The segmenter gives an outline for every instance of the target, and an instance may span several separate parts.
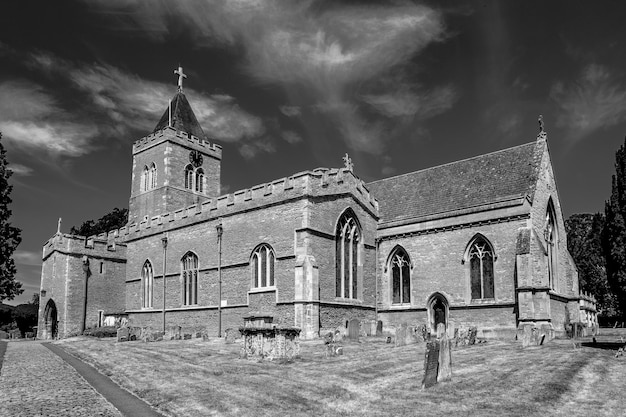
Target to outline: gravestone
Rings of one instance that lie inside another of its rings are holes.
[[[437,339],[442,339],[442,338],[445,334],[446,329],[444,324],[443,323],[439,323],[436,329]]]
[[[382,336],[383,328],[383,322],[379,320],[377,323],[376,330],[376,336]]]
[[[347,330],[348,328],[348,337],[349,339],[358,341],[359,340],[360,328],[360,324],[359,320],[355,318],[356,319],[351,319],[348,323]]]
[[[440,341],[440,346],[439,355],[438,359],[439,363],[437,379],[437,382],[450,381],[452,376],[451,369],[451,343],[446,334],[444,334]]]
[[[343,340],[344,330],[346,329],[344,329],[339,328],[334,331],[334,341],[336,342],[340,342]]]
[[[126,327],[122,327],[117,330],[117,342],[125,342],[129,340],[129,329]]]
[[[406,343],[408,328],[406,324],[402,324],[399,328],[396,328],[395,343],[395,347],[404,346],[408,343]]]
[[[470,327],[468,337],[468,344],[470,345],[474,345],[476,341],[477,331],[477,327],[473,326],[474,327]]]
[[[181,338],[181,326],[170,326],[168,329],[168,334],[167,332],[166,340],[180,340]]]
[[[523,327],[522,343],[522,347],[525,348],[531,345],[532,332],[532,328],[529,324]]]
[[[190,340],[192,338],[192,334],[186,333],[185,333],[183,337],[184,340]]]
[[[433,340],[427,342],[425,354],[424,367],[424,377],[422,383],[422,389],[428,388],[435,385],[437,382],[439,363],[439,355],[440,345],[438,340]]]
[[[228,328],[230,329],[226,329],[224,335],[225,339],[225,343],[230,344],[234,343],[237,339],[241,338],[241,333],[239,329],[238,329]]]

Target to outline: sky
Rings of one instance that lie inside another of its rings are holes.
[[[9,304],[26,303],[39,288],[42,246],[56,231],[58,218],[62,217],[62,232],[129,204],[132,143],[151,132],[178,88],[174,71],[180,64],[187,74],[183,89],[207,136],[223,147],[222,190],[227,193],[317,167],[342,167],[345,152],[353,159],[356,174],[367,182],[535,141],[540,113],[543,117],[564,215],[602,211],[609,196],[615,153],[626,136],[626,3],[620,1],[435,1],[111,0],[17,1],[4,3],[0,20],[0,129],[12,171],[12,224],[22,229],[23,240],[13,257],[25,292]]]

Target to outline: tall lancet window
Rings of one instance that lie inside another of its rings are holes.
[[[390,259],[390,264],[392,287],[392,304],[410,304],[411,298],[410,261],[406,251],[399,246],[394,252]]]
[[[490,299],[494,298],[494,252],[490,243],[480,235],[475,238],[470,247],[468,254],[470,268],[471,290],[471,299]]]
[[[193,168],[190,164],[185,167],[185,173],[184,171],[185,177],[185,189],[188,189],[193,190],[194,176],[194,170]]]
[[[146,164],[143,169],[141,177],[141,186],[140,184],[141,191],[147,191],[149,188],[149,169],[147,165]]]
[[[156,188],[157,182],[157,171],[156,164],[152,163],[149,174],[149,189],[153,189]]]
[[[182,272],[181,271],[182,293],[182,301],[184,305],[193,305],[197,304],[197,295],[198,273],[198,258],[193,252],[188,252],[183,258],[181,262]]]
[[[195,176],[195,191],[202,193],[204,189],[204,172],[202,168],[198,168],[196,171]]]
[[[153,305],[153,281],[154,279],[153,274],[153,270],[150,262],[146,261],[143,266],[141,275],[142,281],[142,290],[143,294],[142,299],[142,308],[151,308]]]
[[[359,247],[361,236],[359,225],[352,210],[348,209],[340,218],[337,225],[336,236],[336,296],[343,298],[350,298],[354,299],[358,298],[358,269]]]
[[[557,268],[558,234],[556,226],[554,207],[551,199],[548,205],[546,215],[544,236],[546,241],[548,261],[548,279],[550,288],[556,290],[558,281],[557,276]]]

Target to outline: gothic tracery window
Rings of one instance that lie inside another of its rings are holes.
[[[359,246],[361,235],[359,227],[353,212],[348,209],[341,217],[337,225],[336,236],[336,297],[358,299],[358,268]]]
[[[275,286],[274,275],[274,270],[275,256],[271,246],[264,244],[255,249],[252,255],[253,283],[253,288],[260,288],[273,287]]]
[[[154,280],[152,267],[150,262],[146,261],[143,266],[141,275],[142,279],[142,290],[143,294],[142,299],[142,308],[149,308],[153,306],[153,282]]]
[[[493,249],[489,242],[482,236],[478,236],[473,242],[470,247],[468,254],[470,268],[471,296],[472,299],[489,299],[494,298],[494,254]]]
[[[182,300],[184,305],[193,305],[197,304],[198,269],[198,258],[193,252],[188,252],[183,258],[181,262]]]
[[[405,250],[401,248],[397,248],[394,252],[390,259],[390,263],[392,290],[392,304],[410,304],[411,297],[410,270],[410,260]]]

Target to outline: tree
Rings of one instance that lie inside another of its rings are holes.
[[[606,271],[606,260],[604,256],[601,237],[605,222],[604,215],[600,213],[593,214],[585,213],[581,214],[574,214],[565,221],[565,226],[567,233],[568,249],[573,258],[579,273],[579,290],[591,293],[596,299],[600,316],[613,318],[616,314],[617,301],[608,283]]]
[[[16,306],[13,312],[13,317],[21,333],[21,337],[25,337],[25,333],[33,330],[33,326],[37,326],[39,303],[39,295],[35,293],[31,301],[27,303]]]
[[[626,138],[624,143],[616,153],[615,169],[616,173],[612,177],[612,192],[609,200],[605,205],[605,213],[606,219],[602,235],[602,241],[606,262],[607,278],[613,292],[617,298],[620,318],[622,322],[626,321],[626,225],[625,221],[626,215]]]
[[[128,209],[124,209],[114,208],[113,211],[105,215],[96,221],[92,220],[87,220],[79,227],[72,226],[69,233],[85,236],[91,236],[117,229],[124,226],[128,221]]]
[[[16,296],[23,292],[21,283],[15,280],[16,267],[12,255],[21,241],[21,229],[11,226],[9,219],[12,213],[8,206],[12,202],[10,195],[12,188],[8,181],[13,172],[8,167],[8,163],[6,157],[6,152],[2,144],[2,135],[0,132],[0,301],[7,299],[11,300]]]

